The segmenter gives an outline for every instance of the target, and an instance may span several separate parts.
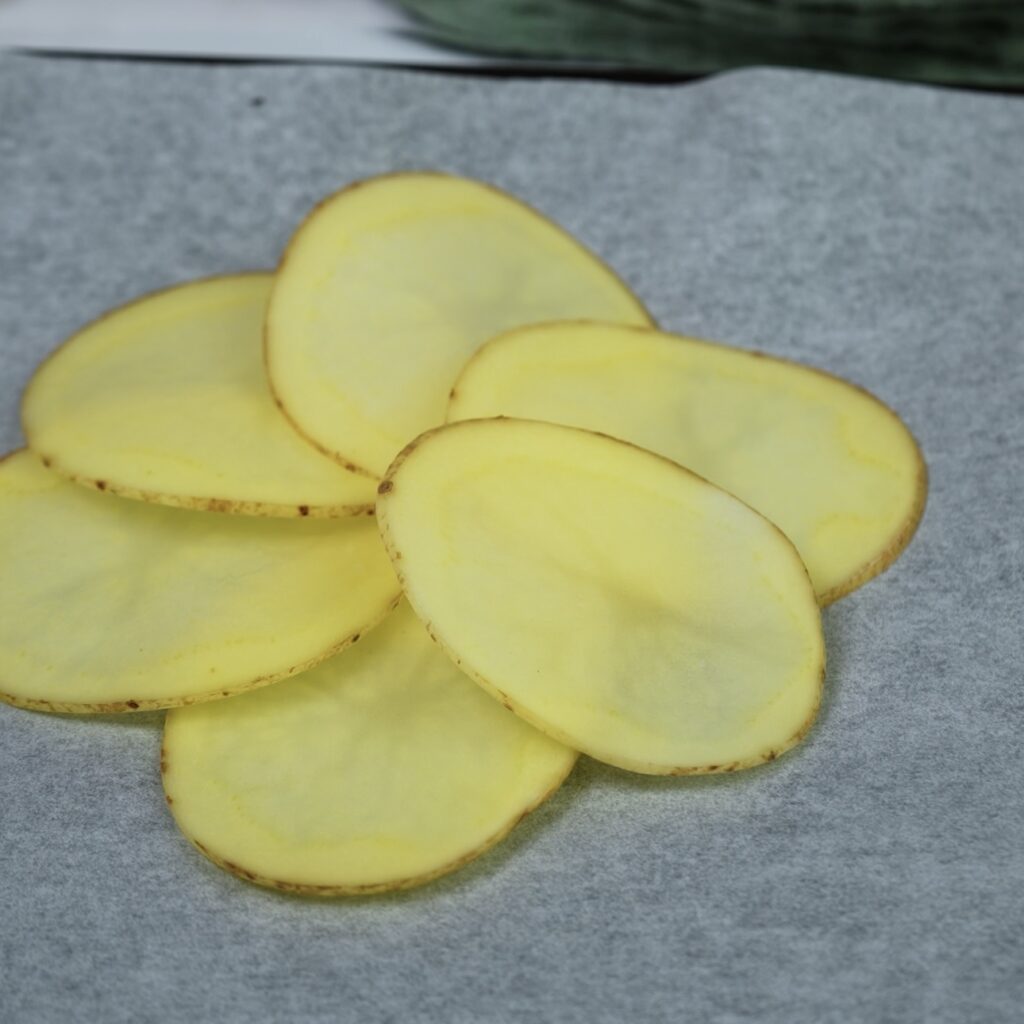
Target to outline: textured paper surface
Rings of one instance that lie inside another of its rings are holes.
[[[562,792],[486,858],[453,877],[407,896],[320,904],[259,891],[213,868],[178,835],[162,802],[157,770],[159,716],[84,720],[0,710],[0,1018],[6,1021],[608,1022],[673,1020],[791,1022],[1016,1021],[1024,994],[1024,812],[1022,808],[1022,471],[1024,444],[1024,101],[798,73],[753,70],[682,87],[499,81],[353,69],[186,66],[1,57],[0,68],[0,442],[20,444],[16,399],[35,363],[69,331],[114,303],[189,277],[271,265],[298,219],[321,195],[361,175],[402,167],[438,167],[493,179],[562,221],[622,272],[666,327],[807,360],[869,387],[898,410],[921,439],[932,473],[931,496],[919,535],[895,568],[825,613],[830,663],[824,714],[804,745],[765,769],[709,780],[642,779],[583,760]]]

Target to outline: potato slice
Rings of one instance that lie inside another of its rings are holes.
[[[161,764],[166,795],[177,823],[188,838],[215,863],[248,880],[287,891],[329,895],[375,892],[418,885],[463,865],[494,845],[523,817],[559,787],[577,755],[502,709],[459,671],[432,640],[405,604],[365,641],[301,677],[231,701],[177,710],[167,716]]]
[[[382,473],[402,446],[425,429],[443,423],[450,387],[469,354],[496,333],[524,323],[579,316],[631,324],[650,324],[650,317],[629,290],[605,265],[554,224],[514,198],[479,182],[437,174],[404,173],[374,178],[341,191],[318,206],[293,237],[279,268],[268,311],[266,337],[267,370],[278,401],[299,430],[326,452],[375,475]]]
[[[667,456],[734,494],[776,523],[791,539],[804,559],[822,605],[838,599],[885,569],[908,544],[922,515],[927,488],[927,471],[915,439],[894,412],[868,393],[823,371],[757,353],[648,330],[625,329],[613,325],[563,323],[512,331],[491,341],[471,359],[456,384],[449,410],[450,421],[504,415],[563,423],[606,433]]]
[[[115,712],[166,707],[222,697],[302,671],[357,639],[386,614],[399,598],[398,585],[370,516],[332,521],[265,519],[221,516],[126,501],[81,488],[44,469],[35,457],[23,450],[0,464],[0,699],[35,710],[70,712]]]
[[[374,482],[337,465],[299,437],[275,406],[266,381],[262,358],[262,328],[272,274],[254,273],[201,280],[150,295],[111,312],[75,334],[42,365],[31,380],[23,400],[22,417],[29,446],[54,469],[79,482],[126,497],[182,507],[271,516],[344,516],[372,509]]]
[[[463,422],[427,433],[411,444],[391,467],[380,488],[376,517],[407,597],[434,637],[484,689],[552,737],[607,763],[654,775],[731,771],[772,759],[806,734],[819,703],[825,661],[819,610],[808,576],[793,546],[776,527],[741,502],[667,459],[610,438],[567,427],[510,418]]]

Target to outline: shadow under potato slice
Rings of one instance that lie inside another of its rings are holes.
[[[371,178],[338,192],[316,207],[292,237],[277,273],[267,313],[266,355],[269,378],[277,400],[299,430],[325,452],[379,476],[402,447],[420,432],[443,422],[450,386],[468,356],[495,333],[524,324],[573,316],[649,326],[651,318],[625,284],[596,257],[556,225],[515,198],[478,181],[440,174],[408,172]]]
[[[511,331],[488,342],[468,363],[454,386],[448,421],[504,415],[566,424],[605,433],[666,456],[742,499],[777,525],[792,540],[806,565],[821,604],[829,604],[889,567],[910,540],[922,515],[927,488],[926,468],[916,441],[895,413],[867,392],[826,372],[757,353],[656,331],[593,323],[553,323]]]
[[[48,466],[78,482],[130,498],[188,508],[277,517],[339,517],[373,511],[375,482],[330,460],[299,436],[275,405],[265,375],[262,352],[263,321],[273,275],[252,273],[199,280],[145,296],[110,312],[76,333],[39,366],[22,401],[22,418],[29,446]]]
[[[253,882],[291,892],[325,896],[365,894],[419,885],[469,862],[500,840],[518,821],[561,786],[577,756],[487,698],[437,646],[405,603],[371,637],[313,670],[285,683],[227,701],[171,711],[167,716],[162,755],[163,784],[172,813],[185,835],[215,863]]]
[[[376,518],[407,598],[436,640],[491,695],[560,742],[613,765],[648,774],[727,772],[771,760],[803,738],[819,707],[825,658],[819,610],[807,572],[790,542],[775,526],[740,501],[661,456],[613,439],[573,428],[513,419],[465,421],[423,434],[398,457],[380,486]]]
[[[300,672],[357,639],[385,616],[398,600],[400,590],[372,519],[292,520],[217,515],[125,500],[82,488],[45,469],[30,452],[10,454],[0,468],[0,699],[30,709],[64,712],[118,712],[147,710],[215,699]]]

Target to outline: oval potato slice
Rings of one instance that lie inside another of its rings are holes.
[[[427,173],[402,173],[370,179],[341,191],[319,205],[293,236],[278,271],[266,319],[266,359],[271,384],[280,404],[300,432],[337,459],[379,476],[412,436],[443,422],[449,390],[468,355],[496,333],[525,323],[575,317],[648,325],[651,318],[621,280],[564,231],[518,200],[478,181]]]
[[[332,521],[282,520],[220,516],[121,500],[82,488],[46,470],[29,452],[8,456],[0,466],[0,699],[29,709],[65,712],[116,712],[152,709],[215,699],[300,672],[357,639],[383,617],[398,600],[399,588],[371,517]]]
[[[513,826],[561,785],[577,755],[501,708],[460,672],[432,640],[406,604],[402,606],[365,641],[294,680],[229,701],[176,710],[167,716],[162,756],[163,783],[172,812],[183,833],[214,862],[246,879],[277,889],[323,896],[376,892],[421,884],[465,864],[498,842]]]
[[[838,599],[886,569],[910,541],[923,513],[927,487],[926,466],[913,436],[895,413],[866,391],[819,370],[757,353],[665,333],[600,324],[562,323],[515,330],[488,342],[467,364],[454,389],[448,415],[451,421],[503,415],[556,422],[606,433],[668,457],[742,499],[781,528],[801,553],[822,605]]]
[[[427,433],[408,446],[381,483],[376,516],[407,597],[434,637],[483,688],[556,740],[616,766],[655,775],[730,771],[772,759],[806,734],[819,704],[825,659],[819,609],[808,576],[793,546],[777,528],[741,502],[667,459],[610,438],[562,426],[506,418],[463,422]]]
[[[336,464],[299,437],[275,405],[266,381],[262,357],[262,327],[272,276],[263,272],[200,280],[158,292],[114,310],[77,332],[45,361],[32,378],[22,401],[22,418],[29,445],[51,468],[79,482],[126,497],[182,507],[267,516],[345,516],[373,509],[374,483]]]

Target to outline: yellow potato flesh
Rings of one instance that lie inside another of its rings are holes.
[[[399,457],[382,483],[376,516],[412,607],[459,665],[491,694],[559,741],[619,767],[655,774],[727,771],[772,759],[806,733],[818,707],[824,663],[819,611],[808,576],[791,543],[773,525],[739,501],[664,458],[612,439],[561,426],[509,419],[469,421],[424,434]]]
[[[916,442],[899,418],[873,396],[835,377],[804,366],[706,342],[645,330],[624,329],[611,325],[565,323],[540,326],[507,333],[485,346],[468,364],[457,383],[448,414],[451,421],[503,415],[556,422],[607,433],[673,459],[747,502],[781,528],[799,550],[823,605],[843,595],[886,568],[909,541],[920,519],[926,495],[926,469]]]
[[[317,207],[292,239],[277,275],[267,316],[266,349],[270,382],[281,404],[299,430],[326,451],[373,474],[381,474],[401,447],[422,431],[443,422],[450,387],[469,354],[495,334],[515,326],[545,320],[579,317],[642,325],[651,321],[639,302],[612,272],[559,228],[517,200],[478,182],[435,174],[407,173],[372,179],[336,194]]]
[[[30,383],[23,400],[22,417],[30,447],[54,469],[74,479],[123,496],[177,506],[273,516],[342,516],[373,508],[374,481],[342,468],[301,438],[276,407],[266,381],[262,357],[262,327],[272,275],[248,274],[202,280],[154,294],[110,313],[80,331],[44,362]]]
[[[493,702],[451,663],[404,604],[366,640],[296,679],[229,701],[176,710],[167,716],[162,762],[165,793],[181,830],[216,863],[250,880],[276,888],[325,895],[379,891],[419,884],[460,866],[486,850],[561,784],[577,756]]]
[[[398,600],[399,588],[371,517],[336,520],[281,520],[215,515],[128,501],[87,490],[50,473],[28,452],[17,452],[0,465],[0,699],[37,710],[80,712],[126,711],[164,707],[220,697],[296,673],[330,655],[378,622]]]

